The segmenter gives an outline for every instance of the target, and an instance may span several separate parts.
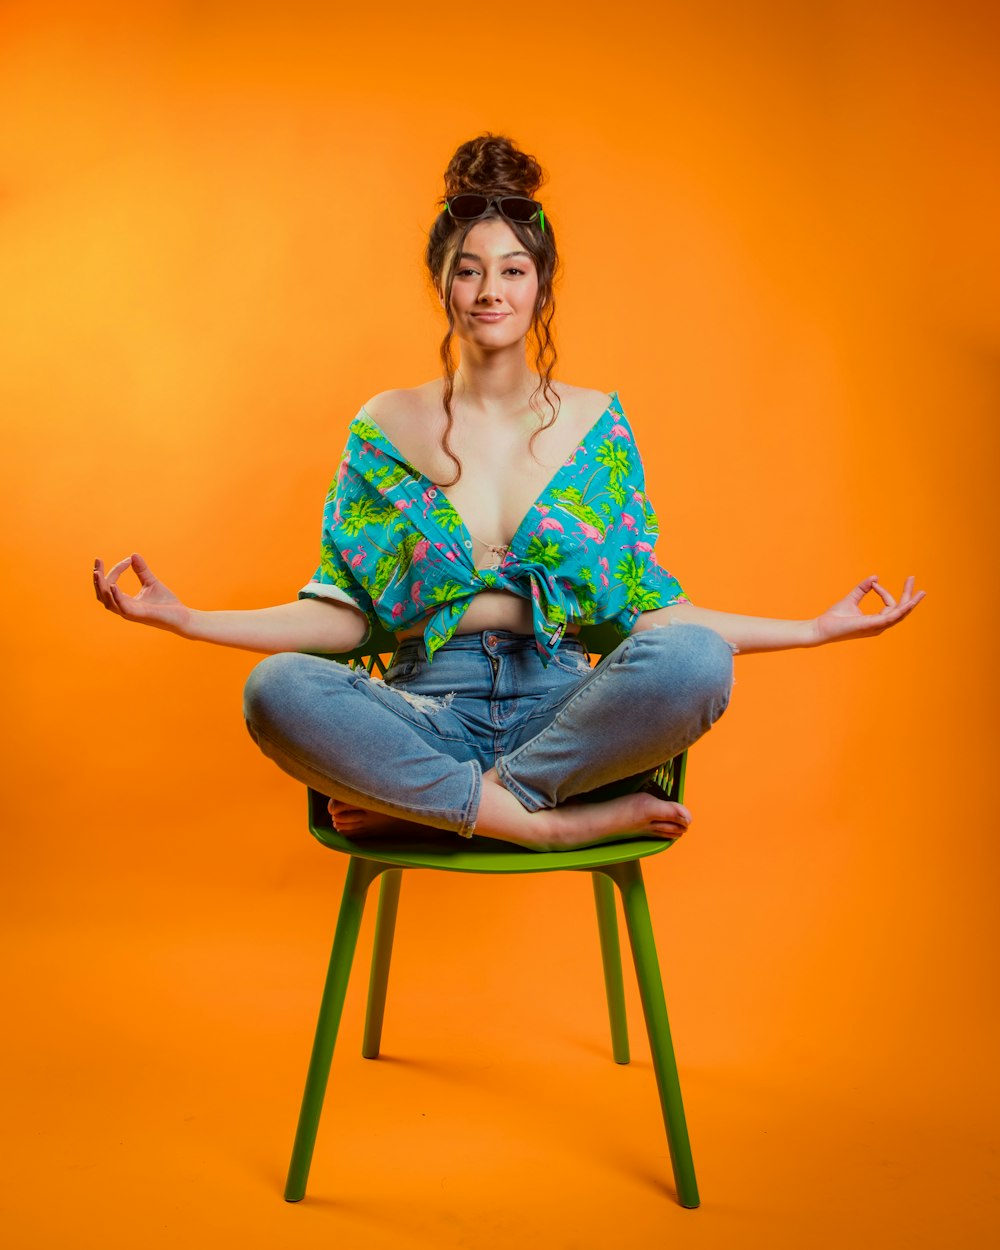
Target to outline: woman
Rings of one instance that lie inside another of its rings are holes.
[[[113,613],[187,637],[271,653],[251,674],[246,691],[247,727],[264,752],[292,775],[328,795],[334,824],[345,835],[436,828],[486,836],[537,849],[561,849],[631,835],[676,838],[691,822],[688,810],[643,787],[652,771],[705,733],[725,709],[732,684],[732,654],[806,646],[875,635],[905,618],[922,598],[908,577],[899,603],[871,576],[814,621],[791,621],[740,616],[695,606],[656,558],[656,518],[645,495],[641,462],[617,396],[554,381],[551,329],[557,256],[552,226],[537,199],[542,170],[508,139],[486,134],[459,147],[445,173],[446,195],[427,244],[427,264],[449,326],[441,349],[444,377],[409,390],[386,391],[369,400],[356,418],[325,510],[321,565],[296,602],[254,611],[201,612],[182,605],[137,554],[93,575],[97,596]],[[366,618],[394,630],[400,645],[384,683],[311,653],[350,652],[367,636]],[[574,635],[581,623],[614,621],[625,641],[594,670]],[[135,597],[122,592],[117,579],[131,565],[142,585]],[[863,614],[860,602],[872,591],[883,600],[878,614]]]

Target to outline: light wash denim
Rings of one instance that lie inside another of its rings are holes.
[[[580,642],[565,638],[547,669],[542,664],[533,637],[498,630],[454,636],[428,664],[422,640],[403,641],[383,682],[329,659],[286,652],[265,658],[251,673],[244,692],[248,730],[263,752],[290,775],[325,794],[376,811],[470,836],[474,829],[484,770],[495,767],[505,787],[530,811],[553,807],[579,795],[597,798],[639,789],[659,764],[675,756],[703,735],[726,709],[733,681],[732,647],[713,631],[697,625],[678,623],[633,634],[592,669]]]

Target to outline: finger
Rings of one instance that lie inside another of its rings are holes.
[[[877,634],[897,624],[910,614],[922,600],[927,592],[919,591],[907,602],[900,602],[893,609],[869,618],[872,623],[872,632]]]
[[[922,600],[926,596],[926,591],[919,591],[910,599],[897,605],[892,623],[893,624],[909,615]]]
[[[881,583],[875,582],[872,588],[881,599],[885,607],[881,611],[890,610],[896,606],[896,601],[889,591],[884,588]]]
[[[130,567],[131,561],[131,555],[118,562],[107,572],[107,580],[110,585],[116,583],[123,572]]]
[[[107,578],[104,572],[102,560],[96,559],[93,574],[93,582],[96,596],[105,608],[112,611],[116,610]]]
[[[106,605],[113,611],[129,620],[134,614],[132,608],[134,600],[113,583],[108,584],[108,601]]]
[[[914,585],[916,579],[912,576],[908,576],[905,582],[900,601],[902,603],[907,603],[911,601],[915,598]],[[920,592],[921,597],[924,592]]]
[[[142,586],[145,587],[155,584],[157,579],[142,556],[137,553],[133,553],[129,559],[133,570],[139,579]]]
[[[105,606],[109,609],[132,620],[136,614],[125,610],[124,604],[134,604],[135,600],[120,589],[117,584],[118,580],[123,572],[130,567],[132,558],[128,556],[115,564],[107,573],[102,587]]]
[[[847,597],[855,606],[859,605],[861,601],[876,585],[878,581],[878,575],[872,575],[865,578],[851,591]]]
[[[117,611],[122,617],[128,620],[144,620],[150,615],[144,602],[126,593],[117,584],[111,583],[109,589],[113,610]]]

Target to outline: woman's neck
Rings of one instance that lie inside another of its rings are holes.
[[[480,413],[496,416],[507,412],[523,410],[538,384],[537,375],[527,366],[522,347],[516,353],[498,352],[487,355],[465,351],[456,373],[454,399],[470,416]]]

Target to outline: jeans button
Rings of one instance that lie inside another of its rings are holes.
[[[491,634],[487,638],[487,644],[492,647],[496,646],[498,642],[497,635]]]

